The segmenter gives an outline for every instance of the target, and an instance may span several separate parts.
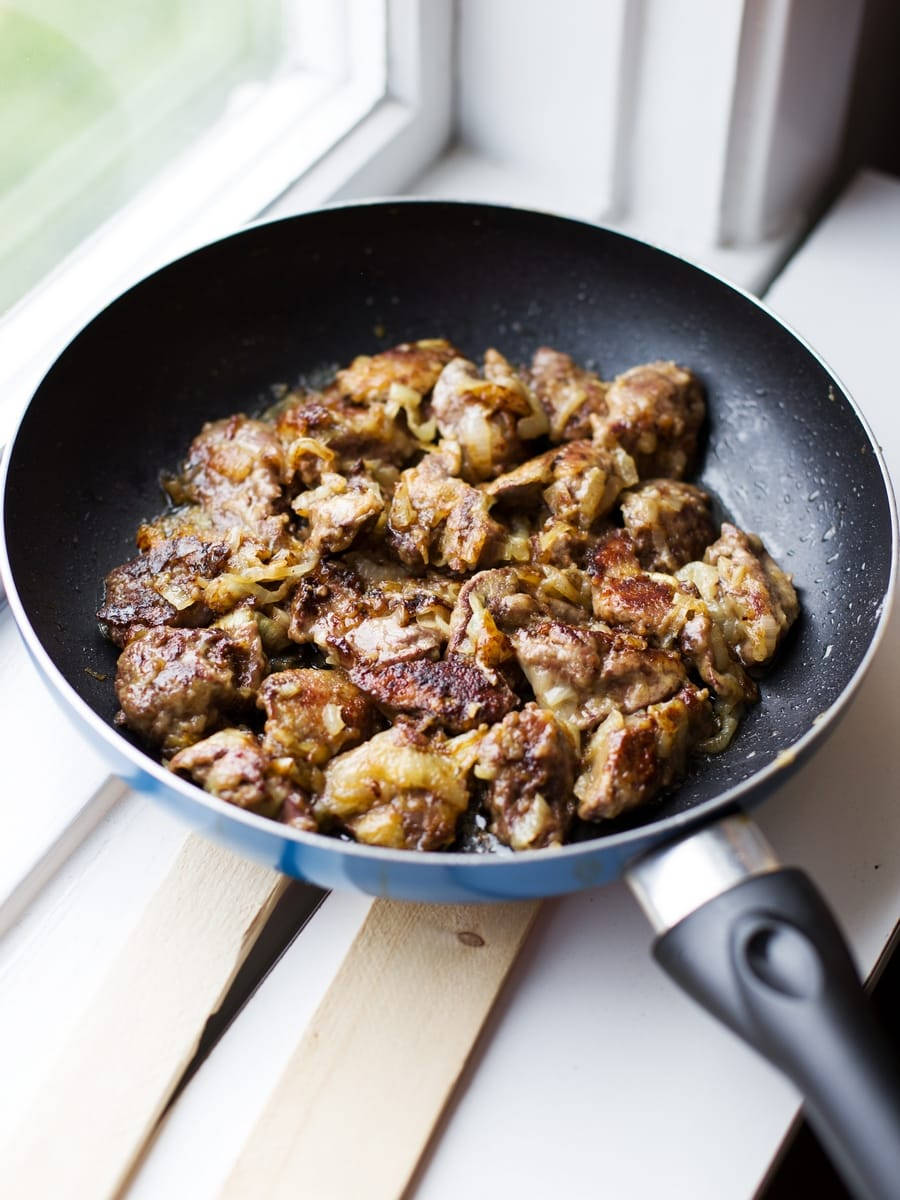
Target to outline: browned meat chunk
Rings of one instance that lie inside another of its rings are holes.
[[[595,555],[595,573],[592,579],[595,615],[607,624],[624,627],[664,649],[680,651],[720,700],[734,709],[759,698],[756,686],[731,652],[717,623],[713,621],[706,603],[693,585],[666,574],[646,572],[639,567],[631,540],[625,532],[617,531],[602,539]]]
[[[337,392],[359,405],[388,398],[392,386],[398,384],[411,389],[424,396],[432,390],[443,368],[460,353],[446,339],[426,339],[411,343],[405,343],[371,356],[357,356],[350,366],[337,372],[334,387]]]
[[[578,567],[582,568],[587,564],[597,543],[596,534],[581,530],[566,522],[548,517],[531,537],[531,562],[562,568]],[[605,527],[601,522],[600,529]]]
[[[415,467],[403,472],[395,490],[389,513],[387,531],[389,544],[402,562],[418,570],[429,565],[444,566],[455,572],[463,572],[494,561],[502,545],[504,530],[489,514],[490,502],[484,494],[458,477],[459,457],[449,447],[429,454]]]
[[[733,735],[745,706],[759,700],[756,685],[732,652],[697,588],[674,577],[640,570],[628,533],[607,534],[595,553],[594,610],[602,620],[647,637],[649,642],[664,649],[677,651],[714,693],[714,705],[718,731],[702,748],[712,753],[726,748]]]
[[[688,585],[681,586],[670,576],[642,572],[615,578],[606,577],[599,581],[595,595],[595,613],[599,619],[612,625],[624,627],[641,636],[653,636],[662,646],[676,645],[687,614],[683,608],[697,598]],[[706,606],[699,603],[695,607],[700,609]]]
[[[421,660],[438,659],[444,638],[440,632],[421,625],[408,617],[403,609],[398,607],[385,616],[371,618],[348,630],[336,650],[343,663],[361,667],[367,664],[383,666]]]
[[[279,598],[257,585],[264,581],[277,585],[285,580],[294,568],[298,568],[305,551],[305,546],[290,533],[287,514],[279,514],[263,519],[253,530],[222,511],[209,512],[198,504],[184,505],[139,528],[137,539],[140,548],[149,552],[172,540],[193,539],[210,548],[211,555],[216,545],[222,547],[216,569],[202,582],[203,602],[211,615],[227,613],[246,599],[254,598],[263,606]]]
[[[242,635],[215,628],[185,629],[164,627],[151,629],[129,642],[119,659],[115,690],[121,707],[120,719],[132,730],[159,747],[165,757],[198,741],[225,717],[242,711],[249,705],[262,680],[265,662],[255,622],[249,618]]]
[[[468,578],[461,587],[451,618],[450,649],[455,652],[465,634],[472,616],[483,610],[495,613],[503,609],[505,602],[514,601],[521,596],[528,602],[528,617],[536,610],[535,602],[523,594],[536,586],[540,578],[539,572],[533,569],[508,566],[481,571]]]
[[[336,553],[347,549],[359,535],[371,529],[383,511],[384,503],[378,483],[364,477],[346,478],[340,474],[324,472],[319,487],[301,493],[292,503],[292,509],[307,520],[309,525],[309,543],[316,551]]]
[[[430,392],[441,370],[459,352],[444,339],[434,339],[401,345],[373,356],[359,356],[345,369],[338,372],[334,382],[323,392],[295,393],[282,403],[276,431],[288,448],[288,457],[308,487],[319,483],[323,470],[357,471],[365,460],[402,467],[420,450],[420,438],[430,442],[434,435],[434,426],[421,425],[420,408],[423,397]],[[399,419],[402,410],[406,415],[405,422]]]
[[[498,568],[477,573],[463,585],[451,617],[448,654],[459,654],[474,659],[490,678],[498,670],[509,678],[508,666],[515,663],[516,656],[510,636],[513,632],[540,620],[557,619],[577,625],[589,618],[591,598],[588,576],[576,569],[567,571],[536,566]]]
[[[385,400],[359,405],[330,389],[324,393],[299,393],[284,404],[277,420],[277,433],[286,446],[287,458],[307,487],[318,485],[324,471],[355,471],[365,462],[386,463],[398,467],[407,463],[420,448],[420,442],[396,420],[396,415]]]
[[[638,480],[632,459],[617,448],[608,451],[587,441],[574,441],[555,452],[553,464],[553,482],[543,491],[544,500],[551,513],[557,518],[585,531],[595,527],[598,520],[609,512],[623,488]]]
[[[384,664],[425,657],[437,658],[447,635],[434,623],[429,622],[434,613],[448,611],[432,594],[429,606],[425,584],[416,589],[391,591],[365,582],[355,570],[336,562],[329,562],[301,579],[293,600],[289,633],[292,640],[301,644],[311,642],[320,648],[332,664],[346,666]],[[429,623],[419,623],[417,616]]]
[[[552,617],[578,624],[590,617],[592,602],[590,577],[578,568],[563,569],[536,564],[496,568],[476,573],[462,586],[451,619],[451,648],[457,647],[471,617],[482,609],[488,610],[496,620],[498,627],[507,632],[521,627],[537,617]]]
[[[427,571],[420,575],[412,575],[396,561],[380,560],[351,552],[344,559],[370,588],[374,587],[383,595],[392,612],[402,611],[410,620],[414,619],[422,628],[438,632],[444,641],[448,635],[450,615],[462,586],[459,581],[434,571]]]
[[[530,377],[532,385],[549,419],[551,440],[557,441],[588,438],[592,436],[591,415],[603,416],[606,412],[606,393],[609,386],[593,372],[577,366],[570,356],[549,347],[541,347],[536,352],[532,361]]]
[[[222,730],[179,752],[168,762],[169,769],[188,778],[208,792],[229,803],[271,817],[279,817],[298,828],[314,831],[316,827],[307,795],[296,783],[293,761],[289,759],[272,760],[260,744],[260,739],[249,730],[231,728]]]
[[[706,689],[700,691],[688,683],[675,697],[630,715],[615,711],[604,721],[591,738],[584,757],[584,770],[575,783],[574,791],[578,801],[578,815],[582,820],[597,821],[615,818],[624,812],[648,801],[683,778],[690,750],[711,733],[713,722]]]
[[[440,434],[458,443],[462,451],[461,473],[467,481],[476,482],[496,476],[512,463],[524,457],[523,438],[537,436],[547,431],[547,423],[542,411],[524,383],[498,351],[490,350],[485,354],[485,369],[482,377],[475,364],[463,358],[455,358],[444,368],[434,387],[432,409]]]
[[[610,511],[622,490],[637,481],[637,474],[632,459],[618,447],[608,449],[583,439],[551,450],[531,460],[482,487],[482,491],[493,499],[521,506],[542,499],[555,520],[566,522],[583,531],[589,530]]]
[[[771,661],[782,638],[798,616],[799,604],[790,576],[779,568],[756,535],[746,533],[725,522],[719,539],[707,548],[703,563],[690,563],[678,575],[698,588],[728,643],[742,663],[748,666],[762,666]]]
[[[519,704],[518,698],[500,675],[490,677],[464,656],[451,656],[436,662],[421,658],[384,665],[354,668],[350,676],[389,716],[406,715],[421,721],[433,720],[454,732],[470,730],[482,724],[495,722]]]
[[[284,484],[288,482],[284,448],[272,424],[236,415],[206,425],[191,446],[180,477],[172,487],[176,499],[201,504],[221,527],[244,525],[264,540],[275,542],[284,533],[285,519],[282,514]]]
[[[314,802],[317,819],[323,824],[336,823],[362,842],[404,849],[433,850],[444,848],[453,842],[460,816],[468,806],[469,796],[467,778],[473,756],[454,753],[454,744],[439,737],[429,737],[406,725],[397,725],[378,734],[360,746],[333,759],[326,768],[324,793]]]
[[[187,526],[208,541],[215,529],[219,540],[226,541],[229,549],[227,566],[205,591],[204,600],[214,613],[228,612],[255,591],[262,580],[283,580],[286,570],[298,562],[300,547],[292,535],[287,507],[286,486],[294,474],[274,427],[268,422],[249,419],[239,414],[210,424],[193,441],[180,475],[166,484],[170,497],[185,507],[156,523],[159,528]],[[149,525],[140,529],[140,542],[154,541],[158,531]]]
[[[485,804],[491,818],[490,830],[501,841],[517,850],[540,848],[564,843],[574,815],[575,803],[572,790],[576,766],[575,748],[571,738],[552,716],[534,704],[528,704],[523,710],[512,712],[491,728],[480,743],[474,775],[486,783]]]
[[[514,607],[517,600],[523,603],[527,611],[526,620],[537,610],[536,602],[529,596],[522,594],[522,581],[516,568],[499,568],[476,574],[463,585],[451,617],[448,655],[472,658],[486,676],[491,677],[514,660],[515,654],[509,638],[497,622],[495,611],[504,611],[511,599]]]
[[[299,764],[319,767],[335,755],[353,747],[372,735],[377,729],[377,712],[369,699],[340,670],[306,669],[300,668],[269,674],[260,688],[257,703],[267,714],[262,745],[265,752],[273,758],[289,757]]]
[[[533,457],[493,479],[480,485],[479,490],[493,500],[501,501],[512,507],[522,507],[533,508],[540,504],[544,487],[552,482],[554,461],[559,450],[553,449],[545,453]]]
[[[639,563],[645,570],[672,573],[687,563],[701,558],[705,549],[715,537],[710,498],[704,491],[690,484],[668,479],[656,479],[645,482],[625,493],[621,498],[621,509],[625,528],[631,537]]]
[[[121,648],[140,631],[159,626],[195,626],[210,620],[212,615],[204,600],[204,583],[221,572],[229,557],[229,550],[223,542],[206,542],[190,536],[157,543],[147,552],[114,569],[106,578],[104,599],[97,615],[108,637]]]
[[[203,543],[221,542],[223,535],[222,529],[218,526],[208,512],[199,505],[187,504],[169,510],[151,522],[143,523],[139,526],[136,538],[138,549],[144,553],[163,543],[185,537],[193,537]]]
[[[687,681],[685,671],[678,654],[649,647],[643,638],[598,628],[578,627],[556,621],[537,621],[510,635],[518,661],[540,704],[551,711],[568,727],[580,730],[592,728],[614,708],[628,713],[670,697]]]
[[[300,579],[292,600],[289,636],[294,642],[302,644],[313,643],[327,654],[340,645],[345,634],[371,617],[387,615],[388,604],[378,589],[367,587],[354,570],[338,561],[324,561],[314,570]]]
[[[695,457],[699,433],[705,414],[705,403],[701,387],[691,372],[670,362],[657,362],[632,368],[616,378],[606,394],[607,414],[594,421],[594,436],[601,440],[621,445],[634,459],[641,478],[656,477],[681,478],[690,468]]]

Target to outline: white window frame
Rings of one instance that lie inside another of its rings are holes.
[[[454,147],[414,185],[416,194],[492,201],[548,209],[603,223],[685,254],[756,292],[763,289],[801,237],[826,196],[839,157],[865,0],[554,0],[551,17],[546,0],[457,0],[457,116]]]
[[[245,97],[239,110],[229,113],[119,212],[92,234],[0,321],[0,446],[49,364],[75,332],[125,288],[166,261],[262,215],[281,215],[347,195],[397,191],[440,153],[449,135],[452,116],[452,0],[304,0],[295,32],[306,49],[295,69]]]

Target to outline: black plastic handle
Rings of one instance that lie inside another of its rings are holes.
[[[791,1078],[806,1096],[808,1117],[850,1189],[861,1200],[900,1200],[900,1069],[894,1052],[873,1019],[843,936],[816,888],[802,871],[785,868],[750,877],[703,904],[656,940],[654,957],[684,989]]]

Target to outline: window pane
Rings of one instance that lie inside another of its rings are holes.
[[[240,86],[268,79],[280,65],[284,44],[281,0],[141,0],[111,5],[107,0],[21,0],[17,5],[0,5],[0,312],[4,311],[92,230],[124,203],[159,169],[222,114]]]

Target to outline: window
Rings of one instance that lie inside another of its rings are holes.
[[[359,84],[358,107],[370,107],[383,92],[385,63],[383,13],[380,4],[324,3],[308,0],[157,0],[153,3],[109,6],[101,0],[24,0],[0,12],[0,312],[4,311],[178,156],[196,148],[201,135],[217,135],[235,152],[233,141],[255,124],[251,142],[296,121],[349,78]]]
[[[127,285],[169,258],[255,218],[338,147],[343,152],[298,203],[317,204],[329,199],[387,148],[393,149],[369,186],[382,191],[400,187],[439,151],[449,126],[450,3],[446,0],[158,0],[112,6],[99,0],[20,0],[0,8],[0,384],[0,444],[49,362],[80,326]],[[428,73],[420,64],[437,56]]]
[[[245,87],[271,75],[280,57],[277,36],[281,17],[278,1],[161,0],[153,4],[109,6],[101,0],[25,0],[0,14],[0,310],[8,308],[87,234],[115,211],[182,148],[204,131]]]
[[[850,94],[864,5],[860,0],[697,0],[684,4],[653,0],[555,0],[552,21],[542,0],[457,0],[457,120],[455,150],[416,184],[419,194],[490,198],[502,202],[561,210],[670,247],[755,290],[763,288],[806,229],[833,182]]]

